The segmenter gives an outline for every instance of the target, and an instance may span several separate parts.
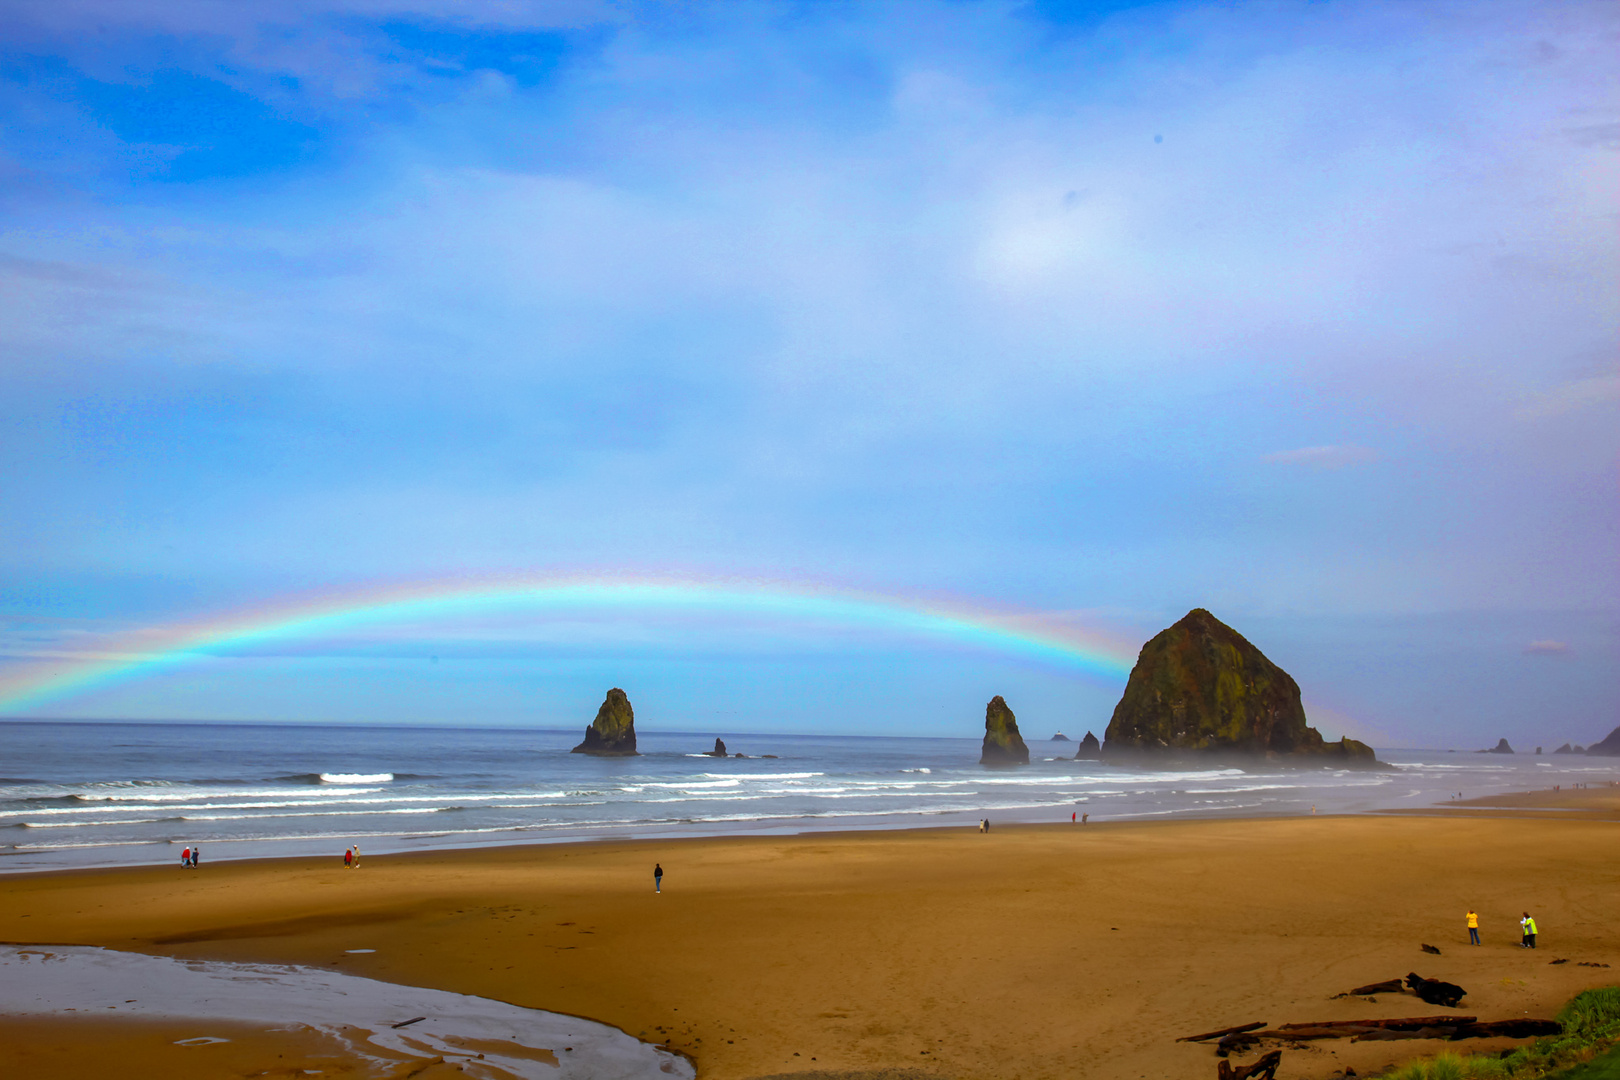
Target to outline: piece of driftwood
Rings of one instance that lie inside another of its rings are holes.
[[[1281,1061],[1282,1050],[1273,1050],[1246,1066],[1233,1066],[1231,1062],[1224,1060],[1218,1062],[1217,1080],[1275,1080],[1276,1071]]]
[[[390,1026],[395,1029],[403,1028],[421,1021],[428,1018],[424,1016],[419,1016]]]
[[[1246,1032],[1266,1027],[1266,1022],[1262,1021],[1239,1026],[1229,1027],[1196,1035],[1179,1038],[1177,1042],[1199,1042],[1214,1039],[1233,1034]]]
[[[1406,984],[1421,999],[1429,1004],[1451,1008],[1455,1008],[1467,992],[1456,984],[1438,980],[1427,979],[1413,972],[1406,977]]]
[[[1498,1037],[1527,1038],[1561,1034],[1563,1028],[1556,1020],[1521,1018],[1462,1025],[1452,1037],[1453,1039]]]
[[[1441,950],[1437,947],[1425,943],[1420,945],[1420,947],[1423,952],[1435,955],[1441,955]]]
[[[1243,1051],[1258,1044],[1260,1040],[1252,1031],[1247,1032],[1239,1031],[1223,1036],[1216,1044],[1216,1057],[1226,1058],[1230,1053]]]
[[[1611,965],[1607,963],[1591,962],[1586,962],[1577,962],[1577,966],[1581,966],[1599,968],[1607,968]]]
[[[1403,981],[1399,977],[1392,979],[1355,988],[1335,997],[1358,996],[1363,996],[1381,993],[1398,993],[1404,989]]]
[[[1450,1039],[1457,1028],[1437,1025],[1416,1029],[1376,1029],[1352,1037],[1352,1042],[1369,1041],[1389,1041],[1419,1039]]]
[[[1324,1028],[1347,1027],[1413,1029],[1438,1025],[1474,1023],[1478,1017],[1446,1015],[1438,1016],[1315,1022],[1279,1025],[1280,1032],[1298,1028]]]

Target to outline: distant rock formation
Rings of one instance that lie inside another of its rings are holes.
[[[1514,754],[1515,752],[1511,747],[1505,738],[1501,738],[1498,743],[1494,748],[1476,751],[1480,753],[1507,754]]]
[[[1610,756],[1620,756],[1620,727],[1616,727],[1608,736],[1599,742],[1587,747],[1585,753],[1589,755]]]
[[[1075,758],[1076,760],[1101,759],[1101,744],[1095,735],[1088,730],[1085,736],[1080,743]]]
[[[1071,741],[1063,732],[1057,732],[1052,736],[1050,741],[1057,742],[1067,742]]]
[[[1018,729],[1015,716],[1001,696],[997,695],[986,706],[985,733],[980,763],[987,765],[1003,765],[1028,764],[1030,755]]]
[[[724,742],[720,738],[716,738],[713,750],[706,752],[706,756],[722,758],[729,756]]]
[[[1145,644],[1106,730],[1104,756],[1127,756],[1133,753],[1193,752],[1253,755],[1335,767],[1380,767],[1370,746],[1348,737],[1329,743],[1307,723],[1297,682],[1244,638],[1204,609],[1195,609]]]
[[[584,741],[570,752],[601,756],[637,756],[632,707],[624,691],[616,687],[608,691],[595,719],[585,732]]]
[[[1581,754],[1585,752],[1584,748],[1578,745],[1573,746],[1567,742],[1554,750],[1552,754]]]

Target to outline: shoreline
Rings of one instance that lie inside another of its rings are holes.
[[[1530,805],[1484,820],[1440,806],[1438,813],[1241,817],[1122,822],[854,831],[671,840],[614,839],[367,856],[359,870],[345,871],[333,857],[220,861],[186,873],[172,867],[69,869],[10,874],[0,898],[0,940],[82,944],[196,960],[301,964],[590,1018],[693,1057],[701,1077],[739,1080],[793,1073],[867,1073],[902,1067],[942,1079],[1213,1074],[1213,1053],[1174,1038],[1232,1024],[1411,1015],[1425,1007],[1409,995],[1335,1001],[1332,994],[1413,971],[1466,986],[1465,1010],[1484,1019],[1550,1014],[1581,989],[1620,982],[1620,944],[1604,913],[1620,874],[1591,863],[1616,819],[1549,818]],[[1438,1047],[1425,1042],[1318,1045],[1285,1055],[1283,1077],[1327,1077],[1349,1064],[1361,1074]],[[1519,950],[1514,920],[1528,906],[1542,923],[1542,950]],[[1474,904],[1485,918],[1485,948],[1463,946],[1462,907]],[[1620,803],[1614,788],[1556,794]],[[647,880],[654,860],[667,870],[662,895]],[[104,1030],[79,1042],[117,1044]],[[1421,953],[1419,943],[1439,944],[1442,957]]]

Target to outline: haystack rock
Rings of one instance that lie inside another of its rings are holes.
[[[1349,737],[1329,743],[1307,723],[1297,682],[1244,638],[1204,609],[1195,609],[1174,625],[1158,634],[1143,647],[1107,729],[1103,749],[1104,755],[1216,753],[1262,756],[1296,763],[1340,767],[1380,767],[1370,747]]]
[[[985,725],[986,729],[980,763],[987,765],[1004,765],[1025,764],[1029,762],[1029,751],[1018,729],[1015,716],[1006,704],[1002,697],[997,695],[987,704]]]
[[[595,719],[585,732],[584,741],[570,752],[606,756],[637,756],[633,711],[625,692],[617,687],[608,691]]]
[[[1050,741],[1057,742],[1067,742],[1071,741],[1063,732],[1057,732],[1052,736]]]
[[[1096,736],[1089,729],[1079,745],[1075,758],[1076,760],[1089,759],[1099,759],[1101,755],[1101,746]]]
[[[706,756],[717,757],[727,757],[728,755],[726,747],[724,743],[720,738],[716,738],[713,750],[706,752]]]
[[[1589,755],[1610,756],[1620,756],[1620,727],[1616,727],[1606,738],[1597,743],[1591,745],[1586,748],[1585,753]]]
[[[1514,754],[1515,752],[1511,747],[1505,738],[1501,738],[1495,747],[1487,750],[1481,750],[1476,752],[1483,753],[1506,754]]]

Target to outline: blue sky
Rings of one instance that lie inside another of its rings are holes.
[[[1620,722],[1620,261],[1620,12],[1607,3],[633,4],[322,0],[261,4],[174,0],[0,2],[0,675],[93,646],[105,635],[373,581],[552,567],[738,573],[971,597],[1145,638],[1195,605],[1209,607],[1295,674],[1323,730],[1405,745],[1590,742]],[[395,658],[374,643],[223,662],[60,702],[34,716],[582,723],[607,684],[626,685],[646,722],[699,730],[742,715],[735,728],[972,734],[990,694],[1003,693],[1034,730],[1103,728],[1119,689],[1014,660],[882,640],[842,649],[782,628],[693,637],[626,624],[622,641],[469,645],[464,626],[436,664],[432,627]]]

